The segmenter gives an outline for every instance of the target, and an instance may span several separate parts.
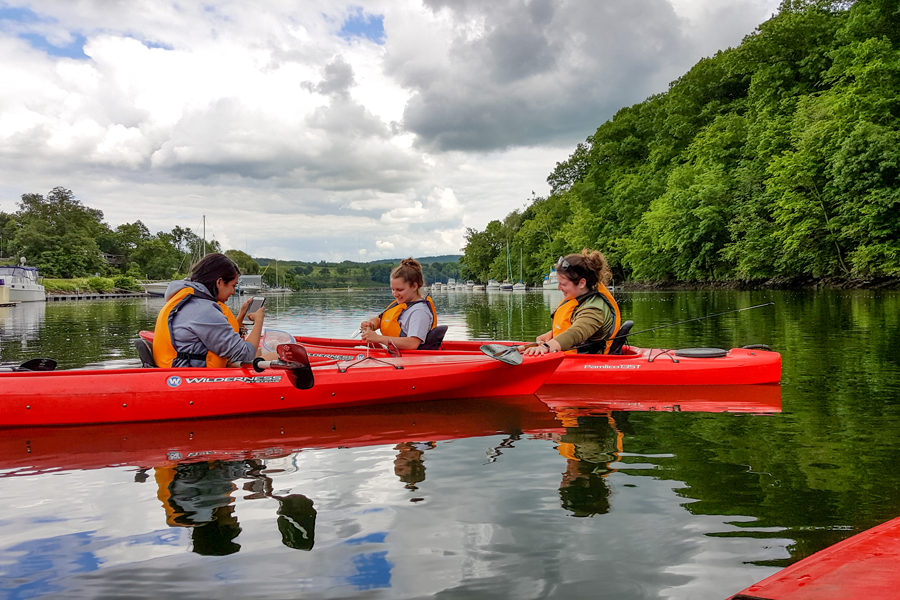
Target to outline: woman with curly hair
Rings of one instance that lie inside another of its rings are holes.
[[[542,354],[559,351],[585,353],[607,353],[621,324],[621,318],[618,305],[606,286],[612,279],[611,271],[605,258],[600,252],[583,249],[580,254],[571,254],[560,258],[555,268],[558,276],[558,288],[563,294],[563,300],[552,315],[553,321],[551,330],[537,337],[537,345],[523,350],[524,354]]]

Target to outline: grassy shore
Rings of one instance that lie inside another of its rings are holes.
[[[56,294],[99,293],[109,293],[121,291],[143,292],[143,288],[131,277],[118,276],[114,278],[98,277],[63,279],[44,278],[42,282],[47,293]]]

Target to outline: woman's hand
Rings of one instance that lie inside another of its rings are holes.
[[[379,343],[386,344],[390,339],[389,337],[377,333],[371,329],[363,329],[361,336],[362,340],[368,343]],[[368,324],[371,328],[371,323],[365,322],[362,324]]]
[[[238,323],[242,323],[246,315],[246,312],[249,306],[252,301],[252,297],[243,303],[240,308],[237,318]]]
[[[262,306],[255,312],[247,315],[250,320],[255,324],[262,323],[265,313],[265,308],[266,307]],[[246,310],[246,308],[242,306],[242,312]]]
[[[546,341],[541,341],[539,337],[539,343],[535,346],[530,347],[521,351],[523,355],[541,355],[553,352],[557,352],[561,351],[561,347],[557,341],[553,339]]]
[[[549,342],[552,338],[552,331],[549,331],[537,337],[536,340],[538,342]]]

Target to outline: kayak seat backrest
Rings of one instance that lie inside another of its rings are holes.
[[[447,325],[439,325],[430,330],[422,344],[417,348],[420,350],[438,350],[440,348],[448,327]]]
[[[627,344],[627,336],[634,324],[632,320],[624,321],[616,335],[610,348],[609,354],[614,355],[621,355],[623,347]]]
[[[142,363],[142,368],[156,368],[157,366],[154,359],[152,345],[149,341],[142,338],[138,338],[134,340],[134,344]]]

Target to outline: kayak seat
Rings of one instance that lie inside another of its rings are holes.
[[[420,350],[436,350],[440,349],[442,343],[448,327],[447,325],[439,325],[430,330],[422,344],[417,348]]]
[[[142,368],[157,368],[153,355],[152,343],[145,339],[140,337],[134,340],[134,344],[142,363]]]
[[[632,320],[624,321],[616,335],[610,348],[609,354],[614,355],[621,355],[623,347],[627,344],[627,336],[634,324]]]

